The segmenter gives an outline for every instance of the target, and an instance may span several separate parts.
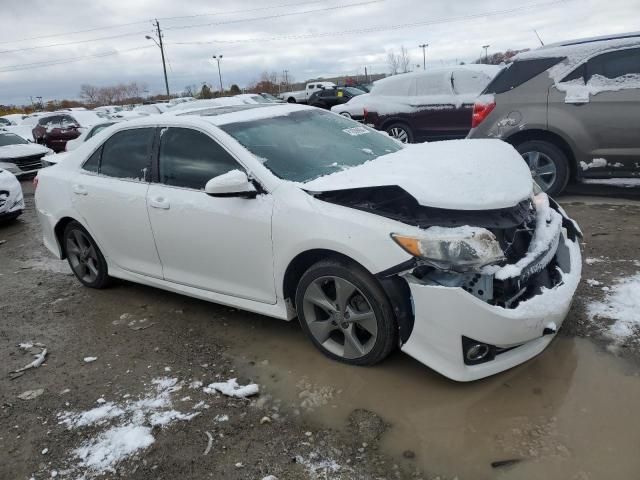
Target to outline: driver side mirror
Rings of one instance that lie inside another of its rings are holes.
[[[255,198],[258,192],[244,171],[238,170],[233,170],[213,178],[206,183],[204,191],[208,195],[215,197],[232,197]]]

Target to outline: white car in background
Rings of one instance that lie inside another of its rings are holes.
[[[367,101],[369,97],[369,93],[364,93],[364,94],[354,96],[348,102],[331,107],[331,111],[355,120],[360,121],[364,120],[364,110],[366,107]]]
[[[0,222],[14,219],[21,215],[25,207],[24,202],[23,194],[20,183],[12,173],[0,167]]]
[[[276,103],[259,94],[238,94],[233,97],[246,103],[253,104],[269,104]]]
[[[18,135],[11,133],[0,131],[0,169],[10,172],[18,177],[36,174],[38,170],[44,166],[43,162],[45,157],[52,156],[53,151],[47,147],[30,142]]]
[[[18,117],[12,117],[12,121],[15,125],[0,125],[0,132],[9,132],[18,135],[27,141],[34,142],[32,130],[37,124],[40,117],[48,115],[51,112],[37,112],[35,113]]]
[[[112,276],[286,320],[297,318],[314,345],[328,357],[355,365],[374,365],[397,347],[451,379],[469,381],[494,374],[533,358],[551,342],[566,316],[581,275],[580,230],[555,202],[536,190],[529,171],[512,146],[497,140],[466,140],[405,146],[384,134],[327,111],[299,105],[243,106],[199,110],[196,114],[155,116],[119,124],[103,131],[69,154],[65,162],[40,171],[35,200],[46,247],[59,258],[67,258],[79,281],[90,288],[103,288]]]

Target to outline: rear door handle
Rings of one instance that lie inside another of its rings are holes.
[[[149,200],[149,203],[150,207],[160,209],[168,209],[170,208],[170,204],[169,200],[163,197],[154,197]]]
[[[83,195],[85,196],[89,193],[83,185],[75,184],[72,188],[74,193],[78,195]]]

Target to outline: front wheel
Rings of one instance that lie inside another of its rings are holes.
[[[406,125],[402,123],[395,123],[386,128],[385,132],[386,131],[391,137],[396,139],[405,144],[412,143],[413,141],[413,133],[410,128]]]
[[[353,365],[372,365],[381,361],[397,346],[397,328],[393,312],[386,294],[372,275],[358,265],[334,260],[325,260],[317,263],[308,269],[301,278],[296,294],[296,307],[301,327],[316,347],[329,358]]]
[[[340,115],[350,119],[352,118],[350,114],[351,113],[345,112],[341,112]]]
[[[522,155],[530,170],[533,178],[545,193],[551,196],[555,196],[561,193],[567,185],[569,178],[569,163],[567,157],[563,151],[552,143],[540,140],[530,140],[522,143],[516,146],[517,151]]]
[[[73,272],[80,282],[87,287],[99,289],[104,288],[110,283],[107,264],[101,252],[93,239],[80,223],[73,221],[65,227],[63,238],[64,246],[68,262]]]

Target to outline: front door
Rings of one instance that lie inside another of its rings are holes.
[[[207,180],[235,169],[245,170],[221,145],[205,133],[189,128],[169,127],[163,131],[160,141],[157,182],[151,184],[147,198],[149,215],[157,247],[163,266],[164,278],[168,281],[220,293],[267,303],[276,303],[274,283],[271,226],[273,199],[270,194],[263,194],[253,199],[234,197],[211,197],[203,192]]]

